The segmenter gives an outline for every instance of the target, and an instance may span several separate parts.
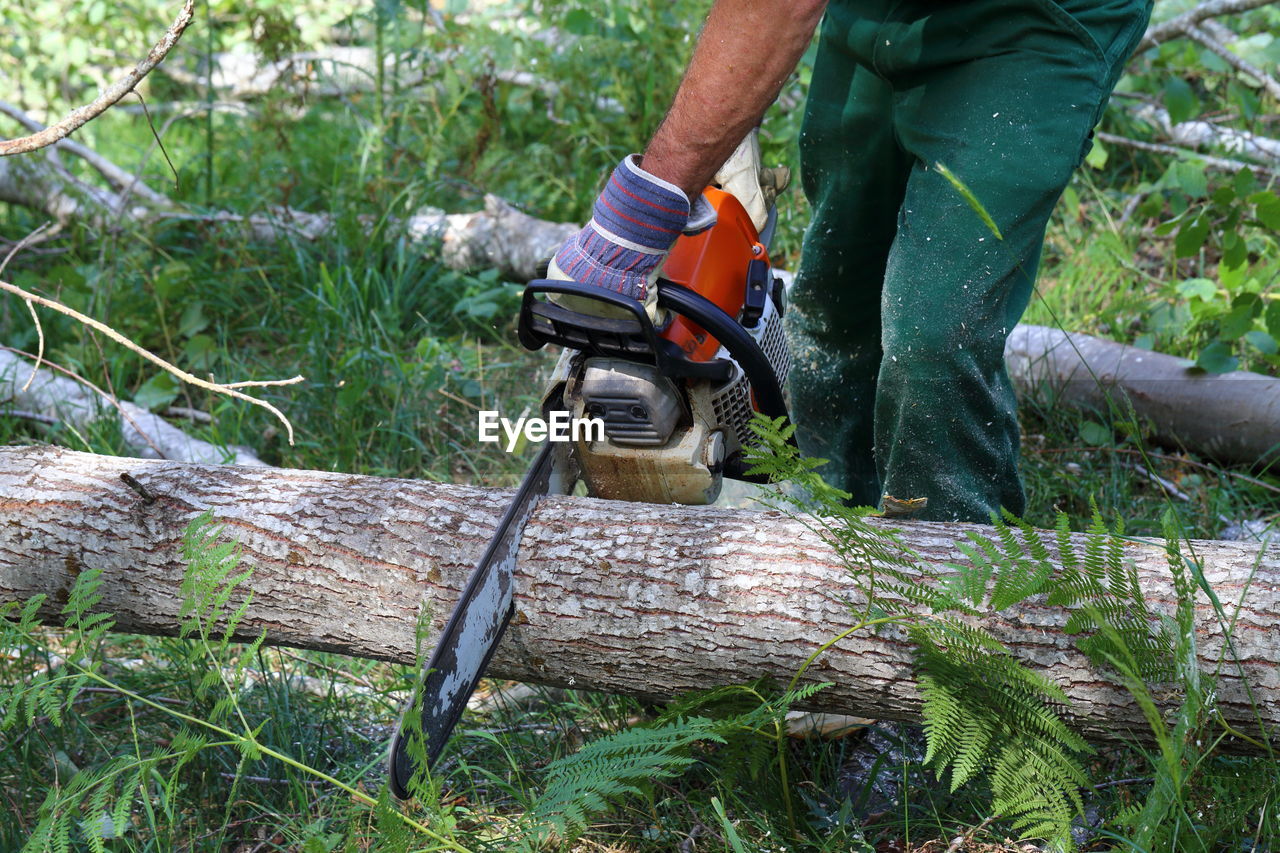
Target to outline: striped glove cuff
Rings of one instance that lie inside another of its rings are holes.
[[[614,171],[594,206],[592,219],[588,227],[610,243],[645,254],[664,255],[687,225],[690,211],[689,202],[683,191],[674,185],[646,172],[636,164],[636,156],[626,157]]]

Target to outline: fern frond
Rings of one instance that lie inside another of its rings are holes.
[[[544,838],[549,832],[568,838],[585,829],[589,815],[604,810],[610,802],[629,794],[640,793],[641,787],[654,780],[674,777],[696,761],[687,753],[694,744],[705,741],[724,743],[717,721],[695,717],[653,727],[633,727],[591,742],[576,753],[556,760],[547,766],[547,786],[528,814],[536,834]]]

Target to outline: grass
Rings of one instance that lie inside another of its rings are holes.
[[[427,36],[411,9],[396,6],[386,48],[466,49],[425,87],[341,104],[268,97],[249,118],[220,114],[175,121],[164,138],[178,172],[176,189],[161,156],[147,159],[146,178],[193,205],[246,211],[281,203],[335,216],[340,225],[330,240],[257,242],[237,231],[176,222],[144,233],[71,231],[44,249],[15,258],[6,275],[106,321],[168,359],[227,380],[307,375],[307,383],[267,393],[295,422],[300,441],[290,448],[269,416],[255,409],[166,386],[147,365],[57,316],[44,316],[51,359],[128,398],[143,392],[212,413],[213,423],[188,429],[213,441],[251,446],[273,465],[510,486],[524,469],[524,459],[475,449],[474,408],[498,408],[511,415],[538,403],[529,379],[546,361],[515,346],[510,328],[516,290],[493,275],[450,272],[397,234],[392,219],[426,204],[472,210],[488,190],[548,219],[581,219],[603,174],[656,123],[676,75],[685,32],[706,2],[614,1],[606,4],[562,3],[557,26],[582,29],[581,50],[559,50],[493,19]],[[1000,821],[987,822],[981,790],[950,793],[924,772],[912,729],[882,723],[871,734],[787,744],[802,836],[792,837],[775,777],[732,781],[709,747],[689,774],[623,801],[596,821],[574,850],[946,850],[951,837],[972,835],[962,850],[1007,850]],[[1172,501],[1187,535],[1214,538],[1227,521],[1280,514],[1280,476],[1151,448],[1108,413],[1081,414],[1026,404],[1022,463],[1034,522],[1046,527],[1058,508],[1083,523],[1093,501],[1133,533],[1158,535],[1171,498],[1132,466],[1147,467],[1187,496]],[[289,767],[225,747],[204,752],[185,770],[175,802],[155,787],[110,850],[376,850],[385,830],[337,789]],[[1130,176],[1117,164],[1080,176],[1050,227],[1039,290],[1025,320],[1132,341],[1147,332],[1153,305],[1168,304],[1170,283],[1213,266],[1161,263],[1173,238],[1119,220]],[[452,784],[423,816],[479,848],[500,849],[515,817],[533,804],[548,763],[600,735],[653,716],[655,709],[631,699],[567,690],[465,719],[449,758]],[[329,654],[256,650],[248,664],[263,676],[237,695],[248,718],[262,722],[261,741],[372,794],[381,786],[380,757],[412,671]],[[79,694],[62,727],[40,718],[7,733],[0,757],[0,850],[20,849],[47,790],[71,773],[176,737],[174,720],[107,690]],[[1187,750],[1187,783],[1175,791],[1161,850],[1280,849],[1280,771],[1272,760],[1205,751]],[[111,676],[126,689],[203,716],[214,708],[189,701],[203,672],[186,641],[112,634],[105,652]],[[1160,782],[1159,760],[1136,745],[1100,754],[1088,803],[1099,822],[1092,849],[1130,849],[1139,830],[1123,822]],[[125,452],[118,430],[98,424],[79,432],[0,415],[0,442],[46,442],[102,453]],[[151,145],[150,129],[136,116],[116,112],[91,124],[78,138],[122,164],[136,164]],[[0,681],[13,681],[48,663],[64,637],[50,630],[0,659]],[[493,79],[485,54],[544,74],[566,93],[555,97]],[[805,218],[803,202],[791,191],[774,254],[793,267]],[[764,141],[769,158],[792,163],[799,114],[771,116]],[[19,348],[35,346],[28,319],[11,300],[0,309],[0,339]],[[22,210],[3,208],[0,233],[15,239],[40,223]],[[1159,344],[1178,355],[1194,356],[1192,338],[1165,334]],[[151,101],[187,94],[157,78]],[[236,26],[227,20],[216,35],[228,43]],[[617,111],[597,109],[596,97],[615,100]],[[668,49],[631,50],[642,39]]]

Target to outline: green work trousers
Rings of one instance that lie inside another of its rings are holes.
[[[788,318],[795,363],[789,381],[801,450],[829,460],[821,473],[859,504],[876,505],[885,493],[899,499],[928,498],[923,519],[983,522],[1002,507],[1021,515],[1026,502],[1017,469],[1019,437],[1014,395],[1003,363],[1003,343],[1029,302],[1047,221],[1068,180],[1089,149],[1091,133],[1150,15],[1150,0],[833,0],[824,19],[800,141],[803,186],[813,210]],[[947,175],[964,185],[994,222],[994,230]]]

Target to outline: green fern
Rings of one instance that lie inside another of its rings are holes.
[[[547,785],[525,817],[527,842],[535,847],[555,835],[570,840],[585,830],[591,817],[624,797],[642,795],[655,780],[676,778],[709,756],[709,747],[721,752],[716,767],[745,769],[749,775],[758,775],[772,756],[788,710],[796,703],[806,700],[829,684],[813,684],[775,696],[764,684],[757,682],[692,693],[674,700],[659,719],[650,725],[631,727],[590,742],[577,752],[554,761],[546,767]],[[691,715],[696,710],[718,716]]]
[[[791,483],[772,503],[808,525],[832,547],[864,597],[854,609],[858,626],[899,624],[913,642],[927,744],[926,762],[941,778],[949,774],[952,790],[982,779],[990,786],[993,811],[1024,837],[1043,837],[1064,849],[1071,849],[1070,822],[1082,809],[1080,792],[1089,782],[1082,759],[1092,751],[1070,724],[1068,696],[1043,674],[1024,665],[1009,649],[975,623],[980,614],[1003,611],[1035,597],[1067,611],[1066,631],[1090,659],[1139,696],[1149,684],[1173,677],[1178,656],[1173,629],[1145,602],[1133,565],[1125,558],[1122,526],[1108,528],[1096,508],[1082,548],[1075,545],[1065,514],[1049,535],[1010,515],[992,519],[994,535],[971,532],[957,546],[967,559],[939,575],[892,531],[868,521],[869,508],[848,507],[849,495],[825,484],[818,472],[823,460],[804,459],[791,442],[793,426],[761,418],[752,425],[758,441],[751,454],[752,472]],[[1175,570],[1180,590],[1190,583]],[[1190,617],[1180,603],[1179,621]]]
[[[724,743],[722,727],[710,718],[691,717],[657,726],[629,728],[589,743],[573,754],[551,763],[547,768],[547,786],[528,814],[536,838],[543,840],[552,833],[571,838],[586,828],[589,816],[605,810],[610,803],[626,795],[637,795],[653,780],[674,778],[696,761],[691,752],[694,745],[707,742]]]

